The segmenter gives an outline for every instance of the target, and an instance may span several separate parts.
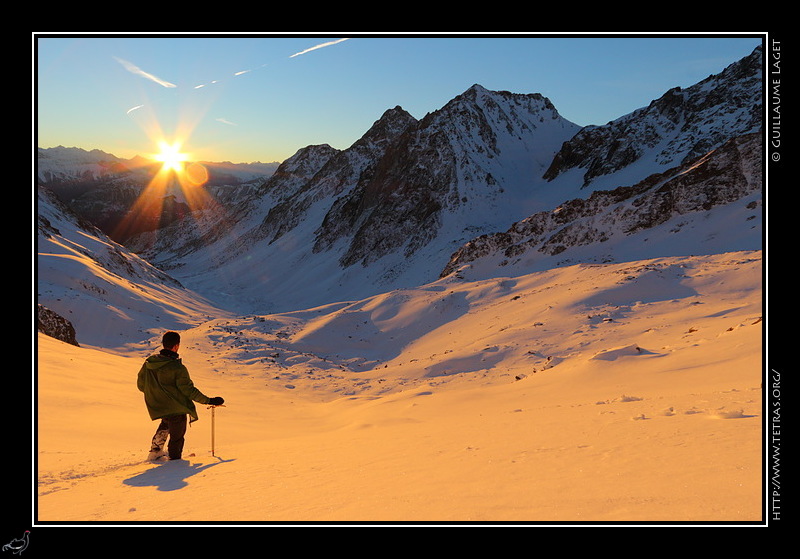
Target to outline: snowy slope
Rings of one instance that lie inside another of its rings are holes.
[[[38,342],[37,522],[50,523],[324,522],[515,522],[758,521],[761,516],[761,260],[758,252],[702,257],[667,258],[613,265],[572,266],[511,279],[461,282],[450,279],[349,304],[291,313],[213,320],[184,331],[183,357],[201,391],[226,398],[226,406],[215,411],[213,457],[210,411],[200,406],[201,419],[189,430],[184,460],[159,465],[143,462],[154,427],[135,387],[135,373],[152,346],[122,356],[71,346],[40,335]],[[132,541],[131,550],[146,550],[147,538]],[[211,540],[209,547],[228,545]]]
[[[37,193],[38,225],[37,229],[36,286],[37,302],[68,320],[75,327],[78,343],[107,349],[119,347],[146,339],[151,328],[184,328],[195,325],[208,317],[219,316],[221,311],[200,296],[187,290],[178,282],[125,248],[112,241],[96,228],[80,220],[43,187],[39,187]]]
[[[78,348],[39,334],[36,344],[35,499],[33,525],[104,522],[119,525],[208,522],[238,523],[465,522],[756,522],[761,518],[762,340],[762,267],[760,251],[651,259],[610,264],[574,265],[521,275],[468,281],[453,277],[360,300],[276,314],[224,315],[177,286],[155,289],[146,280],[157,273],[53,209],[43,227],[51,236],[42,260],[62,277],[76,275],[94,294],[79,294],[92,319],[79,323],[80,337],[93,341]],[[184,461],[159,464],[143,462],[153,429],[135,385],[135,374],[167,326],[182,329],[182,355],[197,386],[208,395],[223,395],[227,405],[215,411],[213,456],[210,410],[200,406],[201,420],[190,428]],[[121,301],[140,329],[126,334],[131,342],[119,348]],[[128,263],[113,275],[100,269],[94,252]],[[132,538],[130,550],[149,551],[148,538]],[[208,548],[222,550],[231,544],[213,540]]]

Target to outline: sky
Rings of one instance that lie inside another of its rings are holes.
[[[103,150],[120,158],[158,154],[160,141],[175,145],[192,161],[281,162],[309,144],[326,144],[344,150],[360,138],[385,111],[398,105],[418,119],[438,109],[476,83],[491,90],[541,94],[549,98],[563,118],[580,125],[603,124],[645,106],[674,86],[688,87],[748,55],[764,38],[763,32],[746,34],[579,36],[470,34],[466,35],[260,35],[190,34],[129,35],[33,33],[34,136],[38,148],[61,146]]]

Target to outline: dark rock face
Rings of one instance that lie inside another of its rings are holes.
[[[346,240],[348,247],[340,262],[345,267],[358,263],[366,266],[385,255],[398,250],[409,257],[439,234],[443,212],[455,210],[470,200],[466,193],[470,188],[479,197],[500,196],[503,186],[493,171],[493,162],[507,156],[511,162],[515,155],[502,152],[501,146],[518,145],[526,148],[537,143],[537,128],[543,128],[563,138],[571,137],[578,128],[560,117],[548,99],[538,94],[527,95],[488,91],[475,85],[439,110],[429,114],[417,123],[410,123],[385,150],[350,192],[336,200],[316,233],[315,252],[327,250],[340,240]]]
[[[417,130],[404,134],[391,146],[349,194],[336,200],[317,231],[317,239],[314,249],[318,252],[332,246],[339,238],[352,235],[348,250],[340,261],[343,266],[349,266],[361,261],[364,265],[405,244],[407,252],[412,252],[438,230],[438,213],[443,207],[445,198],[454,179],[452,150],[443,134],[434,133],[421,142]]]
[[[76,339],[75,331],[73,326],[68,320],[49,309],[39,304],[37,310],[37,330],[49,336],[70,344],[77,346],[79,345]]]

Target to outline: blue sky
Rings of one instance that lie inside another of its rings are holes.
[[[34,34],[35,62],[35,123],[38,147],[66,146],[102,150],[124,158],[156,153],[158,139],[181,142],[182,150],[194,159],[216,161],[282,161],[306,145],[326,143],[343,150],[351,145],[388,109],[398,105],[420,119],[476,83],[489,89],[546,95],[564,118],[580,125],[603,124],[645,105],[674,86],[688,87],[752,52],[762,39],[753,35],[577,37],[485,35],[465,37],[449,35],[427,36],[354,35],[304,36],[108,36],[104,35],[56,36]]]

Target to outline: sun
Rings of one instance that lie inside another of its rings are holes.
[[[126,238],[134,234],[152,230],[153,224],[168,223],[163,220],[174,216],[176,204],[167,205],[170,200],[178,202],[179,213],[188,208],[188,216],[193,215],[196,210],[208,207],[214,200],[204,186],[209,179],[209,172],[204,164],[193,160],[193,155],[182,151],[183,145],[181,140],[170,142],[162,138],[156,142],[159,152],[149,154],[145,159],[149,162],[161,162],[161,168],[155,172],[146,188],[141,192],[134,205],[115,230],[115,237]]]
[[[162,162],[162,171],[170,171],[181,172],[183,168],[183,164],[188,158],[187,154],[180,152],[181,147],[179,143],[170,144],[165,141],[160,141],[159,146],[160,152],[155,157],[156,160]]]

